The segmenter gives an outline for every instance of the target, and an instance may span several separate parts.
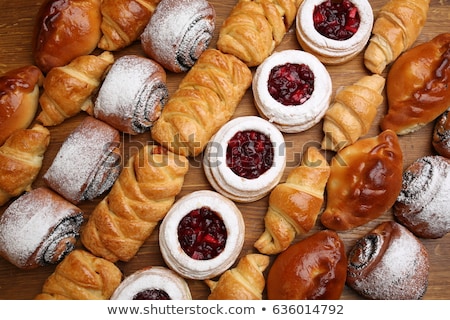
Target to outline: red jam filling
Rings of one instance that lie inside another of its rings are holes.
[[[198,209],[193,210],[183,217],[178,226],[178,240],[185,253],[195,260],[207,260],[212,259],[220,254],[224,250],[227,237],[227,231],[223,221],[216,212],[205,206]]]
[[[335,1],[331,0],[327,0],[319,5],[315,6],[313,17],[314,26],[317,31],[324,36],[331,39],[340,41],[350,39],[357,31],[360,24],[360,18],[357,7],[349,0]]]
[[[268,90],[270,94],[275,100],[284,105],[300,105],[307,101],[311,96],[314,90],[314,74],[306,64],[299,64],[287,63],[285,64],[276,66],[271,70],[268,81]]]
[[[170,296],[163,290],[157,289],[147,289],[136,294],[133,298],[133,300],[171,300]]]
[[[256,179],[273,166],[274,151],[271,140],[265,134],[252,130],[248,130],[246,131],[239,131],[229,140],[227,148],[226,159],[227,166],[238,176],[248,179]]]

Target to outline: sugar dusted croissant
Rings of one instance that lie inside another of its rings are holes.
[[[382,93],[385,83],[384,77],[376,74],[363,77],[353,84],[345,87],[337,92],[333,103],[327,111],[324,118],[323,126],[323,130],[325,134],[322,144],[322,148],[330,150],[337,151],[348,145],[353,143],[368,132],[372,124],[377,113],[377,108],[383,101],[383,97]]]
[[[98,44],[99,48],[110,51],[116,51],[126,47],[138,39],[148,22],[160,0],[102,0],[101,7],[102,20],[101,24],[102,36]]]
[[[78,249],[73,251],[57,266],[55,270],[46,280],[42,288],[42,292],[35,297],[35,300],[108,300],[119,285],[122,280],[122,274],[119,268],[112,263],[104,259],[95,256],[84,250]]]
[[[295,19],[298,8],[302,0],[239,0],[228,17],[224,22],[220,30],[217,44],[217,48],[225,53],[233,54],[244,62],[250,67],[257,66],[274,51],[275,47],[280,43]]]
[[[52,68],[47,74],[43,84],[44,91],[39,100],[42,110],[36,119],[46,126],[51,126],[60,124],[66,119],[76,115],[82,111],[93,112],[93,104],[92,97],[98,88],[105,74],[114,61],[112,53],[106,51],[98,56],[92,55],[88,55],[77,57],[66,66]]]
[[[262,253],[269,254],[275,254],[285,250],[292,242],[297,234],[306,233],[310,231],[314,226],[323,204],[325,187],[330,173],[330,168],[326,160],[317,148],[310,147],[303,156],[301,165],[291,171],[288,176],[286,182],[278,185],[272,191],[269,198],[269,206],[265,218],[265,231],[253,245]]]
[[[196,63],[187,73],[180,83],[178,88],[166,104],[160,118],[156,122],[151,131],[153,139],[173,152],[186,156],[197,155],[202,152],[211,137],[217,132],[219,128],[231,118],[238,104],[251,84],[252,74],[249,68],[241,61],[232,55],[223,53],[215,49],[206,49]]]
[[[210,287],[211,291],[210,295],[208,297],[209,300],[262,300],[262,293],[265,287],[265,278],[263,273],[269,264],[269,257],[261,254],[249,254],[242,257],[235,268],[230,269],[221,275],[218,281],[210,280],[211,279],[205,280],[206,284]]]
[[[50,141],[50,133],[48,129],[36,123],[31,129],[22,129],[14,132],[0,148],[0,206],[4,205],[8,200],[23,193],[25,191],[30,191],[32,185],[41,169],[44,155]]]
[[[140,149],[139,153],[131,158],[108,194],[95,208],[81,234],[82,242],[86,248],[96,255],[114,262],[118,260],[127,261],[133,258],[143,243],[150,235],[156,226],[166,214],[173,203],[176,195],[180,192],[189,165],[185,157],[176,155],[159,146],[149,145]]]
[[[348,230],[362,225],[380,216],[393,206],[402,187],[403,157],[402,150],[397,136],[392,130],[385,130],[377,136],[358,140],[353,144],[342,149],[332,158],[330,176],[326,187],[327,203],[325,210],[321,216],[321,222],[327,228],[338,231]]]
[[[370,41],[364,53],[364,64],[371,72],[379,74],[383,72],[387,65],[396,60],[400,54],[410,48],[417,39],[426,21],[430,0],[389,0],[380,10],[374,24]]]

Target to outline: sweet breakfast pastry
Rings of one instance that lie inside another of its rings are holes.
[[[201,153],[210,139],[233,115],[238,104],[251,84],[252,78],[252,72],[244,63],[232,55],[223,53],[215,49],[207,49],[202,54],[199,59],[183,78],[165,106],[161,116],[152,128],[151,132],[153,139],[173,152],[186,156],[195,156]]]
[[[233,8],[229,15],[225,20],[220,29],[217,44],[217,48],[222,52],[234,55],[245,63],[248,67],[255,67],[262,63],[274,50],[281,42],[294,21],[299,6],[302,0],[239,0]]]
[[[363,51],[371,35],[374,17],[372,8],[369,1],[365,0],[343,0],[339,1],[327,0],[304,0],[300,6],[297,14],[296,23],[296,33],[297,39],[303,50],[312,53],[323,63],[329,65],[336,65],[346,63]]]
[[[437,119],[433,129],[432,138],[432,144],[435,150],[438,154],[447,158],[450,158],[450,122],[449,111],[447,110],[440,115]]]
[[[403,160],[403,153],[397,135],[390,129],[382,132],[377,136],[361,139],[339,151],[331,161],[331,172],[326,186],[327,202],[326,207],[320,218],[323,225],[327,228],[338,231],[345,231],[365,224],[380,216],[393,206],[402,188]]]
[[[59,262],[68,254],[74,250],[79,234],[80,227],[84,220],[83,213],[80,209],[49,189],[41,186],[22,195],[11,203],[0,218],[0,255],[20,269],[32,269],[50,264],[55,264]]]
[[[166,71],[156,62],[147,58],[134,55],[124,55],[115,61],[108,72],[100,88],[94,104],[93,114],[97,118],[105,122],[120,131],[134,135],[145,132],[150,130],[156,120],[160,117],[162,110],[168,99],[168,91],[166,83]]]
[[[101,37],[101,31],[100,26],[102,21],[100,8],[101,0],[47,0],[42,4],[36,17],[33,34],[32,54],[36,64],[45,74],[52,68],[59,66],[64,66],[78,56],[87,55],[94,51]]]
[[[336,232],[329,230],[321,230],[291,245],[288,249],[277,256],[269,270],[267,278],[267,295],[269,300],[337,300],[340,298],[345,285],[347,266],[347,260],[344,243],[340,237]]]
[[[266,196],[279,182],[286,166],[285,143],[284,138],[280,131],[269,122],[257,116],[244,116],[232,119],[219,129],[208,144],[203,155],[203,165],[205,174],[210,184],[216,191],[230,199],[239,202],[253,202]]]
[[[299,50],[286,50],[273,53],[258,66],[253,78],[252,87],[255,105],[260,115],[275,125],[280,131],[288,133],[295,133],[304,131],[312,127],[321,120],[329,106],[332,92],[332,83],[330,75],[324,65],[312,54]]]
[[[394,205],[393,210],[394,216],[401,224],[405,226],[413,233],[417,236],[423,238],[440,238],[446,235],[450,230],[450,209],[448,205],[448,200],[450,196],[450,159],[438,155],[422,156],[416,160],[404,170],[403,177],[403,184],[402,189]]]
[[[324,200],[325,187],[330,174],[330,168],[325,157],[321,154],[320,150],[314,147],[309,147],[303,155],[301,164],[290,172],[285,182],[277,185],[270,193],[268,208],[264,218],[265,226],[265,230],[256,241],[254,245],[259,252],[266,254],[276,254],[287,249],[298,234],[304,234],[309,232],[315,225],[317,217],[321,213]]]
[[[159,266],[153,266],[140,269],[125,278],[114,292],[110,299],[113,300],[190,300],[192,299],[190,290],[186,280],[173,271],[165,267]]]
[[[165,68],[173,72],[179,73],[188,71],[196,62],[200,56],[208,47],[214,34],[216,14],[213,5],[206,0],[161,0],[155,10],[140,37],[143,50],[150,57],[159,63]]]
[[[111,51],[118,51],[130,45],[139,38],[156,8],[160,0],[102,0],[101,7],[102,20],[101,25],[102,36],[98,43],[98,47],[104,50]]]
[[[36,120],[47,126],[52,126],[60,124],[65,120],[76,115],[82,111],[92,114],[94,105],[93,101],[93,97],[96,93],[106,73],[114,62],[114,57],[112,53],[106,51],[98,55],[85,55],[77,57],[68,64],[64,66],[52,68],[47,74],[43,83],[43,92],[39,99],[39,102],[42,109]]]
[[[41,170],[43,162],[44,155],[50,143],[50,133],[48,129],[41,125],[35,124],[31,129],[20,129],[13,132],[12,134],[0,148],[0,206],[2,206],[12,198],[21,195],[23,192],[32,190],[32,185]]]
[[[57,266],[52,274],[45,281],[42,288],[42,292],[35,296],[35,300],[108,300],[122,281],[123,275],[120,269],[113,263],[101,258],[95,256],[88,252],[81,249],[76,249],[64,258]]]
[[[10,70],[3,74],[0,78],[0,132],[0,145],[2,145],[15,130],[28,128],[34,118],[38,108],[38,103],[40,91],[44,78],[42,73],[34,64],[25,66]]]
[[[107,124],[88,115],[69,135],[63,143],[50,166],[43,176],[43,181],[50,187],[72,203],[76,204],[84,200],[91,200],[102,194],[106,191],[113,185],[121,170],[120,161],[120,136],[119,132]]]
[[[211,291],[208,297],[208,300],[262,300],[262,294],[265,287],[265,277],[263,273],[269,265],[270,260],[268,256],[261,254],[247,254],[240,259],[236,267],[228,270],[220,276],[220,278],[216,281],[209,279],[205,280]]]
[[[347,285],[365,298],[380,300],[407,300],[420,299],[427,290],[429,270],[430,269],[428,254],[424,245],[409,231],[401,225],[393,221],[387,221],[380,224],[357,241],[348,254]]]
[[[187,279],[204,280],[213,278],[223,273],[234,264],[242,249],[245,235],[245,224],[241,213],[235,203],[212,190],[202,190],[189,193],[175,202],[160,225],[159,234],[159,243],[162,256],[168,267]]]
[[[367,69],[374,73],[381,74],[389,64],[395,61],[401,54],[412,46],[419,36],[426,21],[429,8],[430,0],[389,0],[377,13],[369,42],[364,53],[364,63]]]
[[[383,90],[385,86],[385,78],[377,74],[373,74],[364,76],[354,83],[339,89],[336,93],[334,100],[325,114],[323,124],[324,137],[322,141],[322,148],[327,150],[337,151],[353,143],[368,133],[378,112],[378,108],[384,100],[383,94]]]
[[[135,255],[146,239],[150,236],[154,229],[167,213],[181,189],[189,166],[188,160],[184,157],[173,153],[158,145],[147,145],[139,149],[138,153],[132,156],[107,195],[92,211],[86,224],[83,228],[81,234],[81,240],[84,246],[94,254],[113,262],[131,260]]]
[[[387,97],[389,109],[381,122],[382,129],[390,129],[401,135],[416,131],[437,118],[450,107],[450,92],[448,86],[450,75],[450,33],[442,33],[427,42],[416,46],[404,53],[392,64],[387,77]],[[399,77],[403,81],[398,81]]]

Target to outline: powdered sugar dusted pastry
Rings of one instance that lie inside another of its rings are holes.
[[[21,269],[30,269],[45,265],[58,263],[70,252],[75,248],[75,244],[79,234],[80,227],[83,221],[83,212],[78,208],[49,189],[45,188],[38,188],[24,194],[11,203],[0,218],[0,255]]]
[[[281,131],[291,133],[305,131],[319,122],[325,114],[330,102],[332,90],[332,83],[329,73],[321,62],[311,54],[298,50],[285,50],[273,54],[264,61],[257,69],[253,79],[252,88],[256,106],[261,116],[271,122]]]
[[[297,14],[296,25],[296,33],[298,41],[304,50],[313,54],[321,61],[326,64],[332,65],[345,63],[353,58],[362,51],[370,38],[374,19],[371,4],[366,0],[345,0],[341,1],[323,0],[304,0],[300,6]]]
[[[117,288],[111,297],[111,300],[190,300],[192,299],[190,290],[186,281],[176,273],[168,268],[158,266],[154,266],[141,269],[126,277]]]
[[[207,190],[203,190],[190,193],[177,201],[168,212],[160,227],[159,242],[162,256],[169,267],[185,278],[200,280],[210,279],[225,272],[235,262],[241,251],[244,242],[245,232],[245,225],[240,211],[232,201],[213,191]]]
[[[168,98],[168,90],[166,84],[166,74],[163,68],[157,63],[150,59],[133,55],[126,55],[116,60],[107,75],[99,91],[94,107],[94,116],[99,119],[104,121],[120,131],[131,134],[135,134],[142,133],[149,130],[153,124],[159,117],[164,106]]]
[[[100,195],[110,188],[114,183],[120,173],[120,166],[118,163],[120,156],[120,139],[119,132],[107,124],[92,117],[86,117],[65,140],[49,168],[43,177],[44,182],[54,190],[71,202],[75,204],[83,200],[91,200]]]
[[[284,171],[286,163],[284,147],[285,147],[284,138],[278,129],[269,122],[257,116],[246,116],[233,119],[223,126],[213,137],[206,147],[203,159],[204,171],[208,180],[214,189],[223,195],[235,201],[242,202],[252,202],[264,197],[278,184]]]
[[[429,265],[428,254],[425,247],[414,235],[401,225],[393,221],[387,221],[379,225],[359,240],[350,251],[348,256],[347,285],[363,296],[370,299],[397,300],[420,299],[426,291],[428,284]]]
[[[398,197],[393,210],[395,218],[417,236],[424,238],[439,238],[450,232],[450,209],[448,205],[448,199],[450,199],[450,159],[437,155],[435,156],[425,156],[418,159],[409,166],[403,173],[403,178],[402,189]]]
[[[207,0],[162,0],[156,8],[141,36],[141,42],[145,53],[158,62],[165,68],[174,72],[184,72],[188,70],[192,67],[199,57],[208,47],[215,29],[215,11],[213,6]]]

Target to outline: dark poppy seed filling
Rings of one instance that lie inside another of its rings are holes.
[[[227,231],[223,221],[216,212],[205,206],[191,211],[182,218],[178,226],[178,240],[183,250],[187,255],[196,260],[207,260],[212,259],[220,254],[224,250],[227,238]]]
[[[268,81],[268,90],[270,94],[275,100],[284,105],[300,105],[307,101],[311,96],[314,90],[314,74],[306,64],[299,64],[287,63],[285,64],[276,66],[271,70]]]
[[[273,166],[274,152],[272,143],[269,137],[262,133],[254,130],[247,130],[245,131],[239,131],[229,140],[227,148],[226,159],[227,166],[238,176],[248,179],[256,179]]]
[[[135,295],[134,294],[133,300],[171,300],[170,296],[163,290],[157,289],[148,289],[140,292]]]
[[[322,35],[330,39],[341,41],[351,38],[358,30],[360,23],[360,16],[357,8],[351,1],[347,0],[339,1],[327,0],[315,7],[313,14],[313,20],[315,29]]]

